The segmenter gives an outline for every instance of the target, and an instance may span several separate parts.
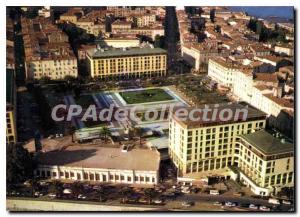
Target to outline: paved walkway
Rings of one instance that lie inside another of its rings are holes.
[[[7,199],[6,202],[6,209],[10,211],[158,211],[162,209],[160,208],[145,207],[125,206],[120,206],[104,205],[88,203],[80,202],[82,203],[72,202],[49,201],[44,201],[25,199]]]

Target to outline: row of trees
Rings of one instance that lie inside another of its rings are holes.
[[[285,35],[285,31],[278,27],[277,23],[274,30],[269,29],[265,27],[262,21],[255,19],[250,19],[249,23],[248,24],[248,28],[252,30],[254,32],[259,35],[259,41],[265,42],[268,41],[282,42],[286,42]]]
[[[29,153],[27,149],[25,149],[21,143],[15,143],[17,144],[11,143],[13,144],[7,144],[6,147],[6,179],[7,187],[8,191],[12,190],[13,188],[19,184],[20,184],[29,179],[33,179],[33,177],[34,165],[35,165],[33,156]]]

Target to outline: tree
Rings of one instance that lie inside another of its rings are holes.
[[[216,25],[215,30],[216,32],[220,33],[221,31],[221,26],[220,25]]]
[[[141,147],[142,144],[142,141],[143,129],[140,127],[134,127],[134,134],[139,137],[139,141]]]
[[[101,133],[104,137],[104,140],[107,141],[107,138],[110,134],[110,130],[105,126],[101,128]]]
[[[71,189],[72,193],[75,198],[78,198],[78,195],[82,193],[84,191],[83,186],[81,182],[75,181],[77,182],[75,182],[71,185]]]
[[[146,198],[148,199],[148,203],[151,204],[152,200],[159,194],[154,190],[156,189],[150,188],[146,188],[144,192]]]
[[[78,99],[80,97],[82,90],[81,86],[79,85],[77,85],[74,89],[75,99]]]
[[[37,191],[38,184],[37,179],[33,177],[33,178],[30,179],[29,182],[31,189],[31,195],[34,196],[36,189]]]
[[[125,203],[128,199],[129,196],[133,194],[133,190],[132,189],[128,187],[123,187],[125,188],[122,188],[120,193],[122,196],[122,202]]]
[[[26,148],[25,149],[21,143],[18,143],[14,144],[7,144],[6,147],[6,180],[8,185],[8,189],[14,185],[22,183],[26,180],[32,178],[33,178],[34,164],[33,158]]]
[[[215,17],[215,9],[211,9],[213,10],[210,10],[210,19],[212,23],[214,23]]]
[[[51,82],[51,78],[47,76],[42,76],[44,77],[41,77],[39,81],[40,81],[41,84],[49,84]]]
[[[74,141],[74,133],[76,132],[76,128],[71,124],[68,129],[69,129],[69,133],[71,134],[72,140],[72,144]]]
[[[103,196],[105,195],[105,191],[104,191],[103,187],[99,187],[101,188],[97,189],[97,193],[99,196],[99,201],[102,202],[103,200]]]
[[[55,197],[60,197],[62,195],[63,191],[63,184],[58,180],[54,180],[54,181],[49,188],[49,192],[53,193],[57,196]]]

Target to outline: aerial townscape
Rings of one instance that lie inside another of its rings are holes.
[[[245,7],[189,6],[183,7],[161,6],[6,6],[6,209],[10,211],[163,211],[294,212],[295,184],[295,131],[295,113],[294,7],[277,7],[281,12],[286,10],[287,17],[275,14],[262,16],[265,7],[256,7],[257,14]]]

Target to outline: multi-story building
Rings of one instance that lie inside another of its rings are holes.
[[[39,177],[64,180],[77,181],[89,181],[111,183],[135,184],[150,185],[154,185],[159,183],[159,172],[160,156],[157,150],[133,149],[125,153],[122,152],[121,148],[95,147],[70,146],[63,150],[50,151],[41,153],[38,156],[38,166],[35,170],[35,175]]]
[[[245,184],[250,187],[255,194],[266,195],[280,191],[282,187],[292,187],[294,183],[294,164],[293,151],[294,145],[283,138],[277,137],[268,133],[264,130],[266,123],[266,114],[250,106],[247,113],[246,118],[237,120],[229,119],[228,121],[214,120],[181,120],[182,116],[176,115],[176,109],[170,117],[169,146],[169,153],[172,160],[178,170],[179,179],[189,181],[206,179],[210,177],[219,177],[230,178],[241,181]],[[243,108],[242,104],[221,106],[217,109],[230,109],[235,112],[239,109]],[[210,119],[213,114],[212,110],[208,115]]]
[[[149,76],[162,76],[166,75],[167,71],[166,63],[167,59],[167,53],[165,50],[158,48],[127,48],[119,49],[115,48],[111,49],[108,48],[106,49],[97,48],[87,51],[87,59],[89,67],[91,77],[97,77],[104,78],[118,76],[132,77]]]
[[[137,15],[133,17],[133,21],[136,26],[139,27],[149,26],[155,24],[156,20],[156,15],[154,14],[144,14],[142,15]]]
[[[219,57],[221,58],[212,58],[209,60],[208,69],[208,76],[210,77],[221,85],[225,86],[226,87],[232,88],[234,83],[235,72],[238,70],[238,66],[232,61],[228,59],[226,59]]]
[[[275,48],[275,52],[281,54],[285,54],[289,56],[294,56],[294,46],[289,44],[284,44],[286,45],[276,45]]]
[[[237,100],[245,101],[255,107],[272,116],[277,117],[282,110],[288,110],[292,112],[294,111],[294,105],[290,100],[283,98],[282,89],[278,82],[277,75],[274,73],[253,73],[251,69],[245,69],[236,71],[233,88],[233,94],[239,99]]]
[[[264,130],[256,132],[237,136],[234,152],[234,156],[236,160],[234,163],[234,169],[237,174],[236,178],[251,188],[254,193],[260,195],[270,195],[270,193],[276,193],[280,191],[282,187],[294,187],[294,145],[283,138],[280,139]]]
[[[112,33],[118,33],[130,30],[132,27],[132,22],[117,20],[111,24],[111,27]]]
[[[9,143],[16,143],[17,141],[16,121],[16,96],[15,87],[14,70],[11,69],[7,69],[6,76],[6,142]]]
[[[171,113],[169,131],[169,155],[176,167],[178,168],[179,176],[186,177],[196,177],[200,179],[215,174],[227,176],[228,174],[228,167],[234,164],[237,160],[234,155],[236,137],[243,134],[247,134],[260,129],[264,129],[266,124],[266,114],[250,106],[246,107],[246,104],[233,104],[229,105],[222,105],[218,107],[218,114],[220,114],[223,109],[230,109],[238,118],[232,118],[222,122],[217,116],[213,120],[212,111],[207,113],[207,120],[204,119],[204,116],[198,120],[191,120],[189,116],[186,120],[179,119],[175,110],[172,115]],[[242,116],[240,112],[243,108],[247,110],[247,114]],[[190,108],[189,113],[195,108]],[[210,109],[214,109],[213,105]]]
[[[84,13],[82,9],[80,8],[72,8],[70,9],[65,13],[60,16],[60,21],[65,22],[69,22],[75,24],[80,17],[84,15]]]
[[[32,19],[22,18],[22,30],[24,43],[25,55],[25,61],[26,79],[31,80],[35,79],[39,79],[43,77],[48,77],[52,79],[62,79],[66,76],[69,75],[74,77],[78,77],[77,60],[68,42],[68,38],[66,34],[53,25],[49,19],[41,18]]]
[[[208,62],[210,58],[217,57],[228,57],[230,54],[229,50],[225,49],[220,49],[216,47],[208,45],[201,44],[201,45],[194,43],[194,44],[183,46],[181,50],[182,55],[183,59],[184,59],[197,70],[207,70],[208,66]]]

